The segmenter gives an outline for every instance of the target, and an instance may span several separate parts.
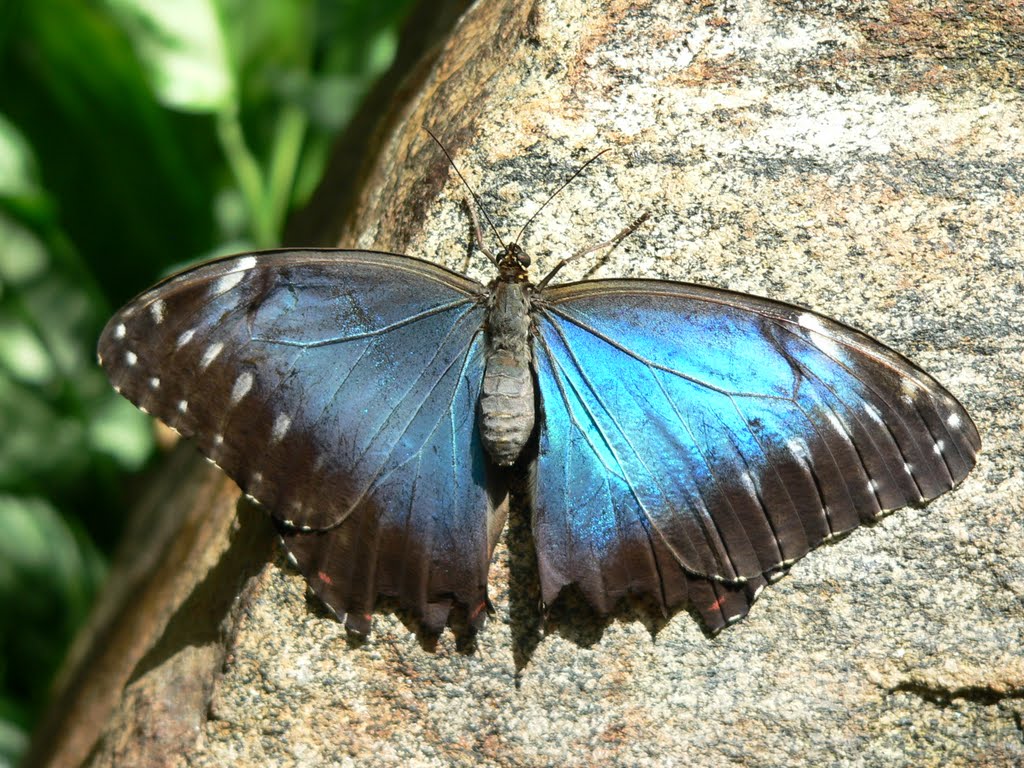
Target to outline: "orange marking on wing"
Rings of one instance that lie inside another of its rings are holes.
[[[479,605],[470,612],[469,618],[472,622],[484,609],[486,605],[486,601],[481,601]]]

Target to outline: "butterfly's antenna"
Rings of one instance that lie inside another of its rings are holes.
[[[576,178],[591,164],[606,152],[610,151],[610,147],[599,152],[584,163],[556,189],[551,194],[523,226],[517,234],[513,242],[518,243],[524,232],[536,218],[539,214],[551,201],[558,194]]]
[[[482,212],[484,217],[504,250],[506,246],[483,204],[477,194],[465,178],[454,161],[450,153],[430,129],[424,126],[424,129],[439,147],[462,182],[469,191],[475,202],[478,209]],[[476,231],[479,232],[478,226]]]

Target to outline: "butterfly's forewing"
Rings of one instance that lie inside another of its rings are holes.
[[[577,584],[594,605],[603,611],[625,594],[649,595],[667,608],[693,601],[712,627],[746,612],[761,582],[829,538],[908,503],[931,499],[955,486],[973,466],[980,442],[975,426],[958,402],[927,374],[876,341],[824,317],[782,303],[703,287],[655,281],[613,280],[560,285],[546,290],[534,300],[537,331],[535,354],[543,417],[533,489],[534,525],[544,598],[549,601],[567,584]],[[721,595],[695,589],[693,575],[735,585]],[[718,616],[724,600],[734,614]]]
[[[135,299],[111,319],[99,342],[100,357],[115,387],[130,400],[197,442],[200,449],[275,516],[287,545],[314,591],[353,627],[363,629],[378,594],[395,596],[434,630],[444,626],[451,601],[463,603],[475,618],[485,601],[488,563],[502,519],[501,491],[489,493],[488,465],[474,425],[483,365],[483,286],[446,270],[409,257],[365,252],[300,250],[256,253],[215,261],[173,277]]]

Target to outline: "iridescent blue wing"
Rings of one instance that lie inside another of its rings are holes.
[[[762,585],[816,546],[890,510],[934,498],[961,482],[974,464],[981,439],[962,406],[930,376],[875,340],[818,314],[777,302],[698,286],[656,281],[610,280],[569,284],[548,288],[535,298],[535,363],[544,418],[532,488],[534,528],[544,600],[550,602],[567,585],[576,584],[597,609],[607,612],[622,595],[647,596],[667,609],[691,601],[713,629],[745,614]]]
[[[494,486],[474,423],[483,367],[484,287],[447,270],[410,257],[357,251],[301,250],[247,254],[211,262],[169,279],[136,298],[110,320],[99,342],[100,359],[115,387],[130,400],[185,435],[276,518],[286,544],[312,589],[354,629],[365,631],[378,594],[393,596],[433,631],[444,627],[452,602],[462,604],[474,620],[483,615],[489,560],[503,521],[502,491]]]

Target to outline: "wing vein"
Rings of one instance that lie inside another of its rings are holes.
[[[541,349],[548,359],[555,384],[569,415],[572,426],[575,432],[580,435],[590,448],[592,454],[605,470],[601,475],[604,490],[607,494],[610,508],[614,511],[614,506],[610,478],[615,476],[623,482],[640,505],[641,503],[620,464],[618,473],[607,464],[578,418],[565,386],[570,385],[585,410],[585,404],[577,389],[569,380],[543,335],[538,335]],[[575,541],[568,515],[561,515],[565,530],[565,541],[575,545]],[[611,455],[618,461],[618,457],[603,430],[591,418],[591,423],[598,427],[598,431],[603,443]],[[589,538],[588,543],[592,561],[600,564],[601,558],[596,551],[594,538]],[[570,502],[568,487],[568,481],[563,486],[563,507],[568,509]],[[603,583],[608,582],[599,568],[598,572]],[[566,441],[566,452],[570,441]]]
[[[708,458],[706,451],[702,448],[700,440],[696,436],[689,421],[684,416],[658,376],[652,370],[652,377],[662,394],[670,405],[679,424],[689,437],[720,494],[722,499],[735,517],[737,512],[728,497],[724,492],[722,484],[714,467]],[[723,542],[723,549],[730,560],[730,566],[733,572],[738,574],[739,570],[733,562],[721,530],[710,513],[710,507],[703,488],[697,483],[697,493],[701,501],[700,515],[707,518],[715,527],[718,538]],[[752,550],[754,550],[753,544],[750,540],[745,529],[741,529]]]
[[[307,342],[302,342],[280,338],[253,338],[259,341],[271,345],[313,348],[345,343],[384,335],[400,328],[410,325],[436,315],[467,305],[477,306],[481,302],[472,298],[464,298],[443,305],[437,306],[374,330],[365,332]]]
[[[395,447],[411,426],[416,417],[422,410],[426,402],[434,392],[445,376],[461,358],[461,368],[457,382],[461,383],[465,373],[469,359],[469,353],[482,331],[477,331],[470,339],[458,356],[447,365],[444,372],[434,383],[428,392],[416,407],[410,419],[389,450],[389,456],[393,456]],[[360,497],[367,495],[371,490],[414,459],[418,459],[422,454],[423,446],[430,442],[429,438],[436,432],[437,428],[444,419],[443,411],[434,423],[423,442],[412,454],[393,466],[385,472],[381,472],[372,478],[366,490]],[[459,388],[458,383],[450,396],[447,410],[451,412],[451,407]]]
[[[546,319],[551,327],[559,337],[574,365],[594,398],[638,461],[652,478],[662,497],[667,501],[669,496],[657,475],[653,473],[641,454],[600,395],[573,351],[561,328],[553,321],[548,313],[542,309],[538,312]],[[623,471],[622,475],[627,484],[634,499],[653,530],[657,531],[659,536],[680,563],[685,561],[671,542],[660,530],[640,496],[622,461],[608,439],[594,414],[584,403],[592,424],[598,428]],[[728,552],[716,524],[711,520],[720,549],[728,558]],[[706,542],[711,543],[710,531],[707,527],[707,521],[700,516],[702,528],[705,532]],[[723,565],[716,547],[708,547],[720,567]],[[584,398],[580,397],[581,404]],[[546,347],[546,341],[542,339]]]
[[[458,316],[425,365],[415,378],[410,377],[410,382],[404,393],[399,397],[391,413],[397,413],[409,398],[419,382],[423,380],[434,361],[440,356],[445,349],[447,341],[460,329],[473,307],[469,307]],[[436,378],[424,395],[420,402],[416,405],[406,426],[399,434],[398,439],[406,432],[426,402],[434,392],[445,375],[443,374]],[[368,443],[364,450],[357,458],[362,459],[368,454],[375,439],[381,434],[378,432]],[[474,333],[463,349],[463,351],[471,345],[477,334]],[[450,364],[445,367],[444,373],[448,371],[458,358],[457,354]],[[392,453],[397,440],[387,452]]]
[[[903,414],[896,408],[892,406],[890,397],[880,391],[868,380],[842,361],[830,355],[787,324],[779,323],[775,326],[801,343],[804,347],[824,356],[833,362],[849,377],[860,384],[864,391],[868,392],[881,403],[887,406],[887,410],[911,437],[916,431],[911,428]],[[906,458],[904,450],[888,422],[880,415],[879,420],[886,429],[890,436],[905,465],[914,466]],[[934,441],[934,437],[929,426],[923,416],[916,398],[912,398],[912,402],[915,408],[915,413],[929,436]],[[917,377],[911,376],[901,371],[900,375],[913,381],[920,386],[920,391],[933,392],[935,388],[926,382],[922,384]],[[821,377],[814,376],[833,393],[838,400],[849,406]],[[911,470],[909,476],[920,494],[920,484]],[[894,368],[885,361],[881,361],[877,356],[871,356],[890,369]],[[814,375],[806,367],[798,363],[799,367],[804,373]],[[846,345],[850,348],[855,348],[862,353],[868,354],[858,346]],[[842,341],[830,335],[830,341]],[[860,398],[863,400],[874,406],[867,398]],[[869,437],[872,433],[871,429],[867,430]],[[856,413],[855,409],[850,408],[851,412]],[[946,470],[950,471],[947,463]],[[922,449],[921,453],[927,453]]]

